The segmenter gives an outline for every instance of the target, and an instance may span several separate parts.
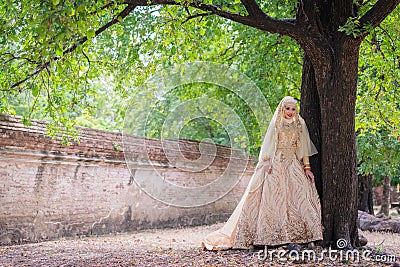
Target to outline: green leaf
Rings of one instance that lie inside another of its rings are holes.
[[[35,97],[37,97],[39,92],[39,87],[38,86],[34,86],[32,90],[32,95]]]
[[[86,33],[87,38],[90,39],[94,38],[96,35],[95,30],[91,29],[89,29]]]
[[[29,119],[25,117],[23,117],[23,125],[27,126],[31,126],[32,124],[31,119]]]

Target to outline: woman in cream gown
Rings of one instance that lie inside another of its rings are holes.
[[[247,249],[257,246],[272,246],[290,243],[306,243],[322,239],[321,210],[320,201],[315,186],[309,162],[309,156],[318,153],[310,139],[306,124],[298,113],[295,99],[291,97],[284,97],[278,106],[267,130],[259,156],[259,162],[241,200],[228,220],[222,228],[209,234],[203,239],[201,244],[203,248],[208,250],[239,249]]]

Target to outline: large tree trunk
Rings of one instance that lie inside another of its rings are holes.
[[[358,52],[361,42],[350,38],[344,38],[333,41],[330,45],[332,52],[320,51],[319,55],[331,55],[329,56],[315,57],[319,54],[314,51],[304,58],[304,65],[302,89],[302,113],[310,129],[311,138],[318,146],[320,152],[317,159],[313,161],[317,178],[316,185],[321,197],[322,211],[322,217],[324,228],[324,245],[336,245],[337,239],[345,239],[349,247],[359,246],[357,223],[358,209],[358,182],[356,166],[357,161],[356,152],[355,118],[356,89],[358,74]],[[319,159],[322,166],[322,174],[319,163]],[[322,179],[318,178],[319,174]]]
[[[301,109],[300,111],[301,115],[307,123],[311,139],[318,151],[318,155],[314,156],[310,158],[310,162],[315,178],[316,187],[319,195],[321,196],[323,195],[322,186],[321,149],[321,124],[320,113],[319,98],[316,84],[314,71],[313,66],[308,56],[305,53],[303,60],[302,82],[301,91]]]
[[[309,127],[311,139],[317,146],[319,152],[315,158],[311,159],[312,167],[316,175],[316,186],[321,198],[322,210],[322,221],[324,228],[324,245],[336,245],[337,239],[346,239],[348,248],[360,246],[357,227],[358,207],[358,186],[355,126],[355,109],[358,73],[358,59],[361,42],[367,33],[355,32],[348,35],[338,30],[342,27],[346,27],[349,18],[356,17],[359,11],[359,1],[318,1],[299,1],[296,18],[296,26],[302,27],[299,37],[294,33],[293,37],[301,45],[305,52],[302,82],[301,113]],[[380,0],[366,13],[359,20],[360,25],[376,27],[398,4],[400,0],[390,1]]]
[[[382,213],[387,216],[389,215],[390,201],[390,177],[386,176],[384,178],[383,184],[383,188],[381,206],[381,211],[380,209],[379,213]]]
[[[358,202],[358,209],[366,212],[372,215],[374,215],[373,202],[372,181],[372,175],[359,175],[358,184],[359,189]]]
[[[375,27],[396,7],[400,0],[390,1],[380,0],[366,13],[359,20],[360,27],[350,35],[340,31],[341,26],[348,30],[349,18],[357,17],[359,10],[359,1],[326,1],[318,0],[316,1],[298,1],[298,6],[295,23],[283,25],[280,32],[293,38],[301,45],[305,52],[302,81],[301,112],[310,130],[311,139],[316,145],[319,152],[317,156],[311,159],[312,167],[316,175],[316,186],[321,199],[322,209],[322,221],[324,228],[324,245],[336,245],[337,239],[346,239],[348,248],[360,246],[357,227],[358,207],[358,186],[355,123],[355,110],[357,86],[359,49],[363,38],[368,34],[362,30],[367,25]],[[256,17],[264,16],[254,0],[242,0],[250,14]],[[299,31],[291,31],[292,26],[296,27]],[[274,26],[274,21],[269,21],[269,25]]]

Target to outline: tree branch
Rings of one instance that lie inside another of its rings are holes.
[[[307,1],[299,0],[298,3],[298,7],[296,16],[297,18],[297,22],[302,25],[313,25],[315,22],[315,11],[314,9],[315,1]]]
[[[91,16],[91,15],[95,15],[99,12],[98,11],[107,9],[108,8],[112,6],[117,4],[117,2],[113,1],[110,2],[102,6],[97,10],[94,11],[88,14]]]
[[[249,16],[243,16],[225,11],[215,6],[211,5],[194,3],[192,6],[200,9],[210,11],[217,15],[245,25],[265,31],[272,33],[278,33],[283,35],[287,35],[293,37],[298,37],[298,29],[294,26],[296,25],[289,22],[290,21],[275,19],[270,17],[266,15],[262,18],[256,18]]]
[[[230,45],[227,49],[226,48],[224,52],[220,54],[220,58],[221,57],[225,56],[228,52],[229,50],[234,49],[236,43],[234,41],[231,46]]]
[[[245,7],[249,15],[253,17],[257,17],[261,18],[265,16],[265,13],[261,10],[259,6],[256,2],[255,0],[241,0],[241,2]]]
[[[117,17],[110,21],[106,24],[101,27],[95,31],[95,36],[97,36],[104,31],[113,25],[117,23],[122,22],[118,19],[120,18],[124,19],[127,15],[129,15],[132,10],[137,6],[133,5],[128,5],[124,10],[119,13]],[[70,53],[75,50],[78,46],[86,42],[87,41],[87,37],[86,36],[82,38],[76,43],[66,50],[65,49],[64,54],[66,53]]]
[[[30,74],[25,78],[10,86],[12,87],[9,88],[15,88],[17,87],[28,80],[37,75],[49,66],[50,62],[51,61],[49,61],[42,64],[40,64],[38,69],[32,73]]]
[[[276,19],[273,18],[264,13],[255,0],[240,0],[245,7],[249,15],[248,17],[253,19],[257,24],[261,24],[260,27],[255,27],[258,25],[247,25],[265,31],[273,33],[277,33],[289,36],[294,38],[300,32],[300,28],[296,27],[297,19],[294,18]],[[284,31],[280,32],[280,30],[281,29]],[[241,23],[243,22],[237,21]]]
[[[298,7],[297,11],[296,16],[297,21],[296,22],[299,26],[300,27],[304,29],[308,32],[312,32],[315,36],[319,36],[322,37],[323,31],[323,27],[320,25],[322,24],[320,18],[317,14],[317,10],[318,6],[315,0],[299,0],[298,3]]]
[[[5,55],[6,56],[11,56],[9,57],[11,58],[2,64],[6,64],[11,61],[16,60],[22,60],[22,59],[27,61],[33,64],[38,64],[38,62],[32,59],[25,57],[23,57],[17,56],[11,53],[7,52],[6,52],[1,55],[1,56]]]
[[[249,16],[244,16],[227,11],[222,9],[220,5],[205,4],[195,0],[191,2],[177,2],[174,0],[128,0],[118,4],[127,4],[127,7],[122,11],[112,20],[95,31],[95,36],[99,35],[108,28],[115,24],[120,22],[119,18],[123,19],[132,12],[135,7],[140,6],[169,5],[190,6],[233,21],[264,31],[288,36],[302,43],[308,35],[307,30],[296,25],[296,19],[276,19],[269,16],[263,12],[255,1],[256,0],[241,0],[246,9],[249,13]],[[40,73],[49,66],[52,61],[56,61],[62,58],[58,56],[54,56],[47,61],[37,65],[37,69],[26,77],[26,78],[17,82],[10,87],[15,88]],[[89,39],[85,36],[80,39],[68,48],[63,51],[63,54],[67,54],[76,50],[78,46],[86,42]],[[101,7],[106,8],[112,4]]]
[[[269,16],[263,13],[262,17],[244,16],[227,11],[223,10],[220,5],[206,4],[200,2],[196,0],[194,1],[183,3],[179,3],[173,0],[128,0],[123,3],[139,6],[168,5],[173,5],[190,6],[201,10],[210,12],[221,17],[264,31],[272,33],[277,33],[283,35],[289,36],[297,40],[301,38],[300,28],[296,27],[294,19],[276,19]],[[246,4],[251,10],[256,9],[255,5],[258,5],[252,0],[243,0]],[[259,11],[253,11],[257,13],[257,14],[263,12],[258,7]]]
[[[119,18],[124,18],[137,6],[130,4],[132,5],[129,5],[122,11],[113,19],[95,31],[95,36],[99,35],[100,34],[108,28],[115,24],[120,22]],[[25,78],[11,85],[11,88],[15,88],[19,86],[28,80],[42,72],[45,69],[49,66],[52,61],[56,61],[62,58],[58,56],[55,56],[43,63],[38,64],[38,69],[32,73],[30,74]],[[67,54],[73,52],[78,46],[83,44],[84,43],[88,40],[87,36],[83,37],[74,44],[68,48],[63,51],[63,54]]]
[[[400,2],[400,0],[378,0],[373,7],[364,14],[360,19],[360,28],[364,29],[366,26],[370,25],[374,28],[378,26],[397,6]],[[361,36],[363,38],[368,35],[368,32],[367,32]]]
[[[181,24],[184,24],[190,20],[196,18],[200,17],[204,17],[212,15],[211,13],[198,13],[200,14],[196,14],[188,16]]]

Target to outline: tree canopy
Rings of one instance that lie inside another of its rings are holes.
[[[66,126],[68,136],[79,125],[108,130],[122,130],[125,111],[137,86],[158,69],[175,64],[199,60],[223,63],[235,67],[248,76],[259,86],[273,108],[282,96],[289,95],[299,98],[301,78],[302,50],[293,40],[278,34],[266,33],[189,6],[160,6],[138,7],[133,10],[118,2],[102,1],[48,1],[20,2],[4,1],[0,8],[3,22],[0,29],[2,34],[0,57],[3,64],[0,74],[1,97],[0,102],[0,112],[22,115],[27,125],[32,118],[50,120],[49,134],[59,134]],[[356,126],[361,167],[360,172],[370,173],[375,165],[384,158],[379,149],[371,149],[372,144],[382,144],[390,160],[398,157],[398,149],[394,149],[399,136],[400,104],[398,99],[400,70],[400,29],[396,23],[400,18],[398,7],[379,27],[373,30],[361,47],[360,56]],[[189,87],[176,89],[167,98],[184,101],[207,93],[234,108],[245,122],[252,141],[252,153],[256,155],[261,141],[256,122],[244,105],[232,92],[205,84],[202,91],[194,91]],[[199,120],[192,122],[182,134],[183,138],[200,139],[211,136],[216,143],[227,144],[227,137],[222,129],[210,133],[210,129],[219,127],[212,122]],[[295,0],[286,5],[276,1],[260,3],[262,8],[271,10],[270,15],[279,18],[292,17],[295,11]],[[224,10],[239,14],[245,14],[245,8],[238,2],[227,4],[220,2]],[[171,107],[171,101],[164,101],[154,119],[160,123]],[[395,161],[383,161],[377,165],[384,166],[396,178],[399,167]],[[342,30],[353,34],[357,21],[353,20],[342,26]],[[159,137],[156,123],[152,132],[152,137]],[[361,7],[366,10],[373,2],[367,2]],[[377,137],[381,142],[371,143]]]

